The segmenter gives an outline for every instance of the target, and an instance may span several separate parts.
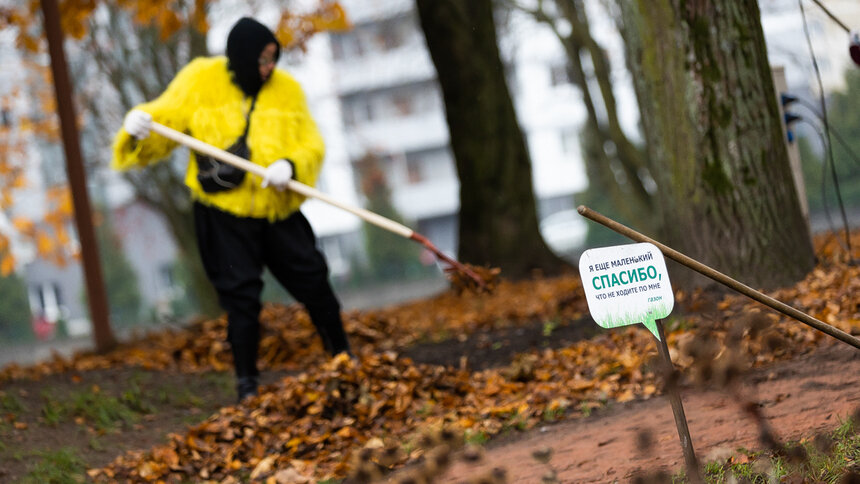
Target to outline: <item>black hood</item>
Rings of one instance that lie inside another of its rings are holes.
[[[234,82],[248,95],[253,96],[261,89],[264,80],[260,77],[258,59],[266,45],[274,42],[278,47],[275,56],[275,61],[279,58],[281,46],[273,34],[266,26],[251,18],[245,17],[239,20],[232,28],[228,36],[226,52],[229,62],[229,68],[233,75]]]

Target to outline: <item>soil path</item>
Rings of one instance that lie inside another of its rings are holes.
[[[474,477],[487,474],[494,468],[505,468],[508,483],[540,483],[548,468],[531,457],[535,450],[549,447],[553,451],[550,463],[563,483],[598,483],[629,482],[637,475],[663,470],[671,474],[683,468],[684,460],[669,401],[665,396],[654,399],[613,406],[589,417],[535,429],[524,436],[511,436],[512,440],[491,445],[480,462],[473,464],[458,461],[436,481],[440,483],[467,482]],[[744,400],[757,402],[761,412],[781,442],[795,441],[833,430],[860,406],[860,351],[843,344],[829,343],[810,354],[749,372],[742,380]],[[707,462],[722,453],[740,448],[761,449],[758,424],[742,408],[743,403],[728,393],[682,388],[683,402],[695,451],[700,461]],[[646,452],[636,448],[644,435],[650,435],[651,449]]]

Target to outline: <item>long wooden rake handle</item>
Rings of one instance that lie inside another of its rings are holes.
[[[158,123],[152,122],[152,130],[158,134],[190,148],[195,151],[209,156],[261,177],[265,177],[265,168],[238,156],[213,146],[200,140]],[[291,190],[304,196],[320,200],[354,214],[362,219],[379,227],[407,238],[412,238],[414,231],[403,225],[362,208],[351,206],[333,198],[314,188],[294,180],[289,180],[287,187]]]
[[[314,188],[294,180],[290,180],[287,184],[287,188],[306,197],[317,199],[351,213],[368,222],[381,228],[406,238],[420,243],[442,261],[450,265],[453,269],[466,275],[472,279],[481,287],[485,287],[486,283],[472,270],[446,255],[424,236],[399,223],[362,208],[350,205],[336,199]],[[240,157],[159,123],[151,122],[151,130],[162,136],[185,146],[195,151],[209,156],[261,177],[265,177],[265,168]]]
[[[585,206],[580,205],[577,210],[583,216],[601,224],[624,236],[639,242],[649,242],[658,247],[664,255],[750,298],[830,336],[854,347],[860,349],[860,339],[837,328],[821,321],[799,310],[750,287],[712,268],[636,231]]]

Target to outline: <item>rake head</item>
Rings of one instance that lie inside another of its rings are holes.
[[[411,238],[419,242],[432,253],[442,262],[447,265],[444,270],[455,289],[460,293],[467,291],[480,293],[491,292],[495,289],[499,279],[500,269],[496,268],[492,268],[478,267],[461,263],[445,254],[425,237],[417,233],[413,233]]]

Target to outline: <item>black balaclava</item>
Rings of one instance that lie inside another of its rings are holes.
[[[275,61],[280,57],[280,45],[274,35],[266,26],[251,18],[245,17],[239,20],[232,28],[228,36],[226,51],[229,62],[229,68],[233,75],[233,79],[246,95],[252,96],[257,94],[264,82],[260,75],[258,60],[265,46],[274,42],[278,47],[275,54]]]

